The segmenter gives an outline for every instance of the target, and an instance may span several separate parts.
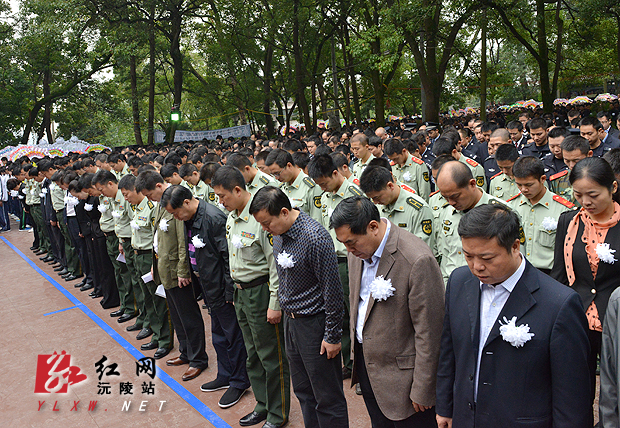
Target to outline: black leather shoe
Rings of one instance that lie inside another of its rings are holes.
[[[34,254],[38,256],[40,256],[47,253],[46,252],[46,251],[40,249],[34,252]]]
[[[144,351],[149,350],[157,349],[158,347],[158,345],[154,342],[150,342],[141,345],[140,349]]]
[[[127,331],[129,332],[138,331],[142,329],[141,324],[140,326],[137,322],[132,325],[127,327],[126,330]]]
[[[286,424],[286,422],[282,424],[277,425],[270,422],[265,422],[265,424],[261,427],[264,428],[280,428],[285,426]]]
[[[69,274],[69,273],[68,269],[64,268],[60,271],[56,273],[60,276],[64,276],[68,274]]]
[[[59,272],[63,270],[64,268],[65,270],[65,267],[61,265],[60,265],[54,269],[55,272]]]
[[[137,315],[137,313],[133,313],[135,314],[125,314],[118,318],[117,322],[119,323],[123,323],[128,321],[136,317]]]
[[[68,277],[74,275],[70,272],[67,273],[63,275],[61,275],[61,278],[64,279]]]
[[[112,317],[119,317],[123,315],[124,313],[123,309],[118,309],[118,310],[111,312],[110,315]]]
[[[103,294],[100,292],[94,292],[90,294],[90,297],[94,299],[103,297]]]
[[[253,411],[239,420],[239,425],[244,426],[249,426],[256,425],[263,421],[265,421],[267,417],[267,413],[260,413]]]
[[[153,357],[156,359],[160,359],[164,357],[170,353],[171,349],[167,348],[158,348]]]
[[[149,328],[142,328],[141,330],[136,337],[137,340],[141,340],[145,339],[153,334],[153,331]]]
[[[342,374],[343,380],[346,379],[350,379],[352,375],[352,373],[351,369],[347,368],[348,367],[343,367],[342,370]]]
[[[87,283],[81,287],[80,290],[81,291],[86,291],[94,288],[94,284],[92,283]]]
[[[83,272],[82,274],[73,274],[73,276],[77,279],[84,277],[84,276]],[[91,281],[92,283],[92,280]]]
[[[52,257],[50,256],[46,256],[44,257],[40,257],[39,259],[44,262],[47,263],[51,261],[56,260]]]
[[[47,264],[51,266],[52,265],[57,264],[55,263],[59,263],[59,261],[53,257],[52,258],[51,260],[46,262]]]
[[[72,274],[64,278],[67,282],[73,281],[79,278],[80,277],[73,275],[75,274]]]
[[[35,252],[39,250],[39,248],[35,246],[31,246],[30,249],[31,251]]]

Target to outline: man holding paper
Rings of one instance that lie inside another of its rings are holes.
[[[206,353],[205,327],[199,305],[197,301],[191,281],[189,269],[189,262],[186,249],[184,225],[182,221],[178,220],[159,204],[163,193],[170,185],[166,183],[161,175],[155,171],[144,171],[136,179],[135,188],[150,200],[156,202],[155,215],[154,257],[152,272],[156,284],[162,284],[164,289],[172,322],[178,338],[180,355],[166,361],[166,365],[171,366],[190,365],[182,377],[182,381],[189,381],[200,375],[208,366],[208,357]]]

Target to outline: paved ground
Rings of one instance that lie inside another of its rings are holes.
[[[136,376],[136,361],[144,356],[151,357],[154,351],[140,352],[139,346],[142,342],[135,339],[136,333],[125,332],[126,324],[119,324],[96,301],[72,286],[79,281],[68,283],[57,276],[49,266],[41,262],[29,249],[32,244],[32,233],[17,231],[17,225],[13,223],[13,230],[0,234],[0,306],[2,310],[0,318],[0,404],[1,408],[0,427],[130,427],[181,427],[186,428],[212,426],[219,428],[238,427],[238,419],[253,410],[254,402],[250,389],[238,404],[229,409],[220,409],[217,404],[222,392],[202,393],[199,385],[216,377],[216,358],[210,340],[210,333],[206,333],[210,367],[192,382],[182,382],[181,377],[187,366],[167,367],[162,360],[157,362],[157,375],[153,380],[144,373]],[[71,355],[71,365],[79,367],[88,379],[69,387],[68,393],[34,394],[38,356],[63,351]],[[370,423],[361,397],[357,396],[345,380],[345,392],[349,406],[350,427],[369,427]],[[119,376],[105,376],[100,380],[111,384],[111,395],[98,395],[98,375],[95,365],[104,355],[108,358],[105,365],[116,363]],[[287,427],[295,428],[304,427],[297,399],[292,395],[290,422]],[[120,395],[120,382],[133,384],[133,395]],[[155,395],[142,394],[142,382],[154,383]],[[204,311],[206,331],[210,332],[209,315]],[[131,400],[129,410],[123,411],[123,404]],[[97,401],[95,408],[89,411],[89,403]],[[78,401],[77,410],[71,410]],[[173,349],[171,356],[179,354]]]

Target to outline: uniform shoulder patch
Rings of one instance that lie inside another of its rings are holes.
[[[415,190],[408,186],[404,184],[401,184],[401,188],[407,191],[415,194],[416,193]]]
[[[565,170],[551,176],[550,179],[551,180],[555,180],[564,176],[568,174],[569,172],[569,170]]]
[[[519,192],[519,193],[512,197],[507,200],[506,202],[510,202],[521,196],[521,192]]]
[[[269,180],[265,177],[264,176],[260,176],[259,180],[264,184],[269,184]]]
[[[311,188],[315,187],[316,185],[314,181],[309,177],[305,177],[303,180],[304,183]]]
[[[440,192],[441,191],[437,190],[435,191],[431,193],[430,193],[429,197],[434,195]]]
[[[475,161],[471,159],[468,158],[464,160],[466,161],[466,162],[473,167],[477,167],[479,164]]]
[[[554,195],[553,198],[553,200],[569,208],[574,208],[575,205],[571,202],[558,195]]]
[[[350,192],[357,196],[362,196],[362,192],[359,190],[354,186],[349,186],[348,189]]]
[[[411,160],[415,163],[421,165],[425,164],[424,163],[422,160],[414,156],[412,156]]]
[[[407,204],[413,207],[418,210],[420,210],[423,206],[423,204],[416,200],[412,197],[408,197],[406,200]]]
[[[500,172],[496,174],[491,177],[491,179],[493,179],[501,175],[503,173],[501,172]]]

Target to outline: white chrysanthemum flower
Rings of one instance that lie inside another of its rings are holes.
[[[114,210],[113,212],[112,210],[112,217],[116,219],[120,218],[121,216],[121,215],[118,211]]]
[[[98,204],[98,209],[101,214],[102,212],[102,214],[107,212],[107,206],[106,206],[102,204],[100,204],[99,206]]]
[[[599,243],[596,248],[596,252],[599,259],[606,263],[613,264],[618,260],[614,258],[614,254],[616,250],[610,248],[610,245],[607,243]]]
[[[558,223],[556,219],[552,217],[545,217],[542,222],[542,226],[545,230],[550,231],[555,231],[557,228]]]
[[[130,223],[130,227],[135,230],[139,230],[140,228],[140,227],[135,220],[131,220]]]
[[[530,328],[528,324],[523,324],[519,326],[516,326],[517,317],[515,315],[509,322],[506,317],[503,318],[504,322],[502,323],[500,320],[500,327],[499,329],[503,339],[508,342],[515,347],[521,347],[532,338],[535,334],[529,332]]]
[[[93,204],[85,203],[84,207],[85,211],[89,211],[89,212],[93,210]]]
[[[192,237],[192,242],[193,246],[197,249],[202,248],[206,245],[198,235],[196,235]]]
[[[370,285],[370,289],[372,297],[377,301],[381,301],[386,300],[394,294],[395,288],[392,286],[391,279],[388,278],[386,281],[383,276],[379,276],[374,279]]]
[[[15,190],[11,190],[10,193],[11,196],[13,197],[17,197],[19,196],[19,192]]]
[[[238,249],[243,248],[244,246],[240,236],[236,234],[231,237],[231,242],[234,247]]]
[[[291,268],[294,266],[295,262],[292,257],[292,256],[287,253],[284,251],[277,255],[277,262],[282,268],[286,269]]]
[[[42,192],[38,195],[42,198],[46,197],[45,196],[45,193]]]
[[[403,175],[403,177],[402,177],[405,182],[410,182],[412,178],[411,173],[408,171],[406,171]]]
[[[58,186],[54,183],[50,183],[49,188],[51,191],[56,190]]]
[[[168,224],[169,220],[162,218],[159,223],[159,229],[163,231],[163,232],[167,232],[168,230]]]
[[[31,189],[30,193],[32,194],[30,195],[36,195],[36,189],[32,188],[34,189]]]

